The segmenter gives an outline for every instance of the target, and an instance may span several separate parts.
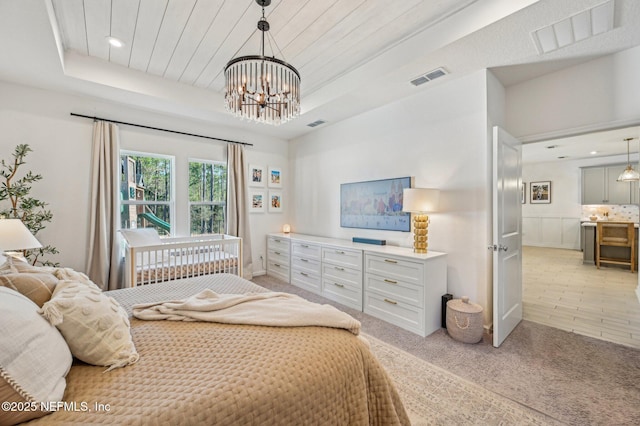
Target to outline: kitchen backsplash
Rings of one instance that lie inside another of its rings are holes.
[[[590,220],[589,218],[593,215],[597,216],[599,220],[606,219],[614,221],[626,221],[639,222],[639,209],[638,205],[582,205],[582,220],[586,221]]]

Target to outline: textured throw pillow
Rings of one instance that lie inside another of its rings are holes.
[[[14,290],[20,293],[30,299],[40,307],[51,298],[58,280],[54,275],[46,273],[11,273],[0,275],[0,286],[6,287]]]
[[[98,289],[75,281],[61,280],[57,285],[50,301],[43,305],[41,312],[52,324],[56,325],[64,337],[73,355],[83,361],[90,364],[111,367],[106,371],[135,363],[139,357],[132,340],[130,332],[130,325],[127,313],[113,298],[107,296]]]
[[[28,403],[32,411],[23,410],[13,411],[0,410],[0,424],[15,424],[48,414],[39,410],[41,402],[62,400],[66,384],[65,378],[71,366],[72,356],[66,343],[58,330],[38,314],[38,307],[32,301],[15,291],[4,287],[0,287],[0,345],[0,401],[14,402],[23,404]]]
[[[7,262],[14,271],[14,272],[25,273],[52,273],[55,268],[49,267],[41,267],[32,265],[27,261],[23,258],[16,257],[12,256],[7,256]]]
[[[9,262],[7,257],[2,256],[2,262],[0,262],[0,275],[15,273],[18,273],[17,269],[13,266],[11,262]]]

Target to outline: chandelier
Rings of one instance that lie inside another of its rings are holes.
[[[268,57],[264,55],[265,33],[269,31],[270,26],[265,17],[265,7],[271,5],[271,0],[255,0],[262,8],[262,17],[258,22],[257,27],[261,32],[261,48],[260,55],[243,56],[235,58],[228,62],[224,70],[226,83],[225,106],[227,110],[238,117],[269,124],[278,125],[297,117],[300,112],[300,76],[297,70],[285,61],[273,57]]]

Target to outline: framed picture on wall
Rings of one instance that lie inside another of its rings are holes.
[[[531,204],[540,204],[551,203],[551,181],[542,181],[538,182],[530,182],[530,200]]]
[[[249,209],[251,213],[261,212],[265,212],[265,204],[266,202],[265,191],[256,190],[252,190],[250,193],[250,205]]]
[[[521,203],[524,204],[526,203],[526,184],[524,181],[521,185]]]
[[[263,166],[255,165],[249,165],[249,177],[248,175],[249,182],[249,186],[260,187],[264,187],[267,176],[266,178],[265,168]]]
[[[268,209],[269,207],[269,212],[282,212],[282,195],[281,191],[269,191],[269,201],[268,199],[269,204]]]
[[[281,188],[282,186],[282,172],[280,168],[274,167],[269,167],[268,178],[268,186],[274,188]]]

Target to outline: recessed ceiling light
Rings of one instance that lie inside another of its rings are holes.
[[[106,39],[110,45],[114,47],[119,48],[123,47],[125,43],[120,39],[112,36],[107,36]]]

